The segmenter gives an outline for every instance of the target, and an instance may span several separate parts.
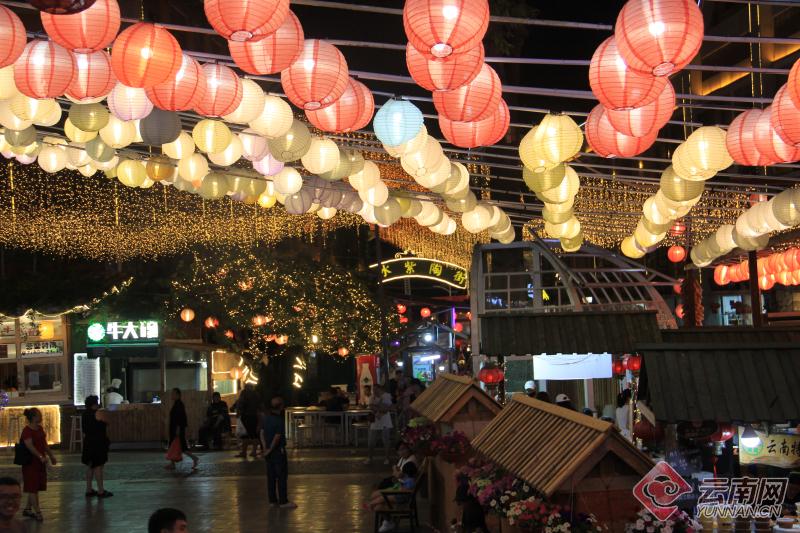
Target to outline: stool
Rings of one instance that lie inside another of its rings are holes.
[[[314,423],[305,421],[301,419],[295,426],[295,447],[302,447],[304,439],[309,433],[310,435],[309,440],[312,446],[315,444],[315,435],[317,427]]]
[[[13,446],[20,440],[21,436],[22,427],[21,420],[22,417],[10,417],[8,424],[8,432],[7,441],[9,444],[9,446]]]
[[[74,451],[78,449],[82,451],[83,440],[82,425],[82,417],[78,415],[74,415],[70,417],[71,419],[69,449],[70,452]]]
[[[334,445],[343,443],[344,439],[343,429],[341,423],[333,423],[322,421],[322,445],[334,444]],[[328,436],[330,433],[332,437],[329,441]]]
[[[357,447],[359,446],[359,431],[363,431],[365,433],[365,437],[368,443],[369,435],[370,423],[365,421],[356,421],[351,424],[354,446]]]

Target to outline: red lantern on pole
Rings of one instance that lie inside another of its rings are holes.
[[[623,364],[624,368],[633,372],[638,372],[641,368],[641,356],[635,354],[631,354],[626,356],[623,360]]]
[[[496,385],[500,383],[504,380],[504,374],[502,370],[493,365],[484,366],[479,372],[478,378],[481,382],[488,386]]]
[[[459,322],[458,322],[454,324],[454,331],[459,332],[463,332],[463,324]]]
[[[674,263],[678,263],[683,261],[686,257],[686,251],[684,247],[678,245],[674,245],[669,248],[667,254],[670,261]]]
[[[298,19],[294,13],[291,10],[281,26],[272,34],[262,39],[243,42],[228,41],[229,49],[234,61],[240,68],[248,73],[262,75],[278,73],[287,68],[297,59],[303,49],[304,31]]]
[[[424,307],[420,310],[420,314],[422,318],[428,318],[431,316],[431,312],[430,308],[426,307]]]
[[[683,319],[685,315],[683,304],[677,304],[675,308],[675,313],[678,318]]]
[[[213,329],[219,326],[219,321],[216,317],[210,316],[206,318],[204,322],[204,326],[209,329]]]
[[[621,360],[617,360],[613,362],[612,366],[612,370],[615,375],[621,376],[625,374],[625,368]]]

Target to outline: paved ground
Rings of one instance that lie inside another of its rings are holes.
[[[84,470],[77,454],[59,454],[59,465],[50,468],[48,490],[42,494],[44,523],[26,522],[28,532],[55,533],[136,533],[145,531],[147,518],[158,507],[178,507],[188,514],[191,532],[248,532],[273,533],[296,532],[372,532],[372,515],[361,508],[377,480],[387,475],[388,468],[377,462],[375,466],[364,466],[364,456],[349,450],[302,450],[290,452],[290,498],[300,506],[296,511],[271,508],[266,505],[265,467],[262,459],[243,460],[233,457],[234,452],[201,453],[201,464],[198,472],[190,475],[188,459],[182,466],[182,472],[172,473],[163,470],[163,452],[113,452],[106,468],[107,487],[116,495],[108,500],[86,499],[84,495]],[[18,467],[13,467],[11,454],[4,452],[0,456],[0,475],[19,475]]]

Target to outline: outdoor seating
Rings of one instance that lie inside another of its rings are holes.
[[[385,519],[394,521],[398,526],[400,521],[408,520],[410,532],[414,532],[420,525],[417,504],[417,496],[424,480],[426,479],[428,467],[428,459],[426,458],[421,463],[418,470],[413,489],[385,489],[380,491],[384,499],[384,504],[374,509],[374,532],[378,533],[381,522]],[[409,500],[402,502],[395,501],[392,497],[407,496]]]

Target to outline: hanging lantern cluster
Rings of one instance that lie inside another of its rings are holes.
[[[758,282],[761,290],[770,290],[776,283],[785,286],[795,286],[800,285],[800,248],[791,248],[782,252],[777,252],[765,257],[758,258],[757,262]],[[750,280],[749,263],[748,259],[731,265],[718,265],[714,270],[714,280],[717,285],[723,286],[728,284],[746,281]]]
[[[761,250],[768,245],[770,233],[786,230],[800,225],[800,189],[787,189],[768,200],[756,203],[739,216],[734,224],[723,225],[713,234],[702,241],[692,249],[690,256],[695,265],[701,267],[706,266],[716,259],[737,248],[747,251]]]
[[[747,166],[767,166],[778,163],[786,163],[800,161],[800,130],[795,134],[796,126],[793,121],[800,116],[800,111],[796,107],[787,88],[791,85],[787,84],[782,87],[775,96],[773,104],[764,109],[754,109],[745,111],[736,116],[729,126],[726,142],[729,153],[736,163]],[[787,123],[787,117],[792,121]]]
[[[583,144],[584,136],[579,127],[570,116],[547,114],[538,125],[533,127],[520,141],[519,152],[523,165],[523,179],[526,185],[545,204],[541,214],[545,222],[545,232],[549,237],[560,239],[562,248],[569,253],[579,250],[583,241],[583,236],[580,223],[574,215],[573,206],[580,184],[579,177],[573,168],[565,163],[577,155]]]

